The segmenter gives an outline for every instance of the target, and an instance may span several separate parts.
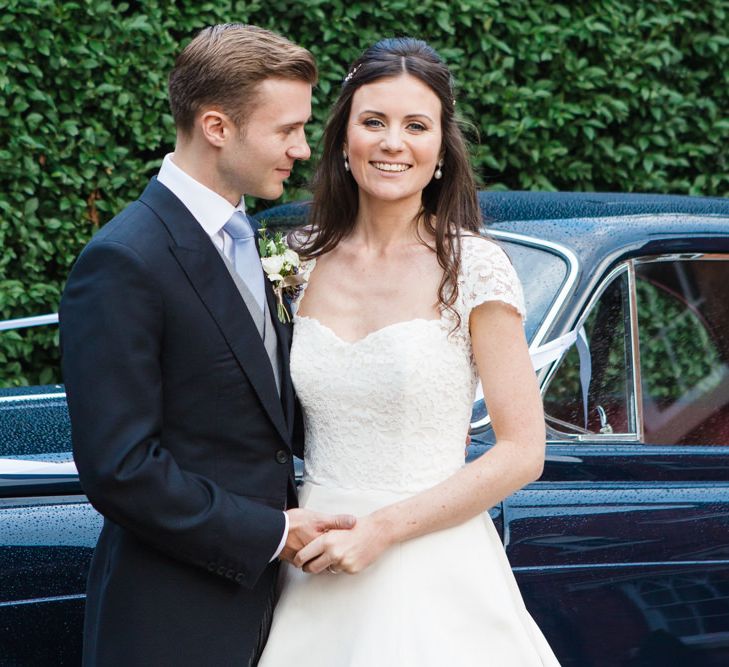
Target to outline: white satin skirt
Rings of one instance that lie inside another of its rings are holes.
[[[311,576],[285,563],[281,570],[279,599],[275,608],[271,630],[259,667],[499,667],[558,667],[559,663],[542,634],[525,607],[498,534],[487,512],[458,526],[417,538],[389,549],[375,563],[357,575],[323,573]],[[300,506],[327,513],[350,513],[361,516],[405,497],[394,493],[331,488],[305,482],[300,491]]]

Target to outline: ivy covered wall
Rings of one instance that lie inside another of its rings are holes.
[[[473,163],[483,188],[666,192],[729,196],[729,36],[729,0],[589,1],[557,4],[550,0],[387,0],[380,3],[351,0],[253,0],[249,2],[106,2],[102,0],[0,0],[0,261],[0,319],[55,311],[69,266],[94,231],[137,195],[174,142],[174,129],[166,101],[166,78],[176,55],[198,29],[213,22],[246,21],[280,32],[314,52],[322,71],[309,132],[315,159],[322,126],[348,64],[367,46],[383,36],[410,35],[424,38],[436,47],[451,66],[458,85],[458,112],[472,124]],[[43,347],[52,357],[53,340],[50,332],[29,330],[0,338],[0,383],[36,383],[45,366]],[[304,198],[312,164],[297,166],[285,199]],[[29,366],[19,363],[33,348],[41,357]]]

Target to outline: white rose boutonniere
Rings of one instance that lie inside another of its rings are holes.
[[[259,231],[259,250],[263,269],[268,279],[273,285],[273,289],[277,299],[277,317],[283,323],[290,322],[291,318],[283,302],[284,293],[288,298],[294,298],[298,293],[306,278],[299,272],[300,262],[298,254],[288,247],[285,237],[281,232],[275,232],[271,238],[263,222]]]

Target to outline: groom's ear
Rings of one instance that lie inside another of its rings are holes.
[[[201,113],[198,119],[198,124],[205,139],[212,145],[216,147],[221,147],[232,137],[234,126],[230,118],[224,113],[215,109],[208,109]]]

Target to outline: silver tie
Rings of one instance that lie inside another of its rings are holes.
[[[233,262],[237,273],[243,280],[263,312],[265,312],[265,278],[255,243],[255,237],[250,222],[244,213],[237,210],[223,228],[233,240]]]

